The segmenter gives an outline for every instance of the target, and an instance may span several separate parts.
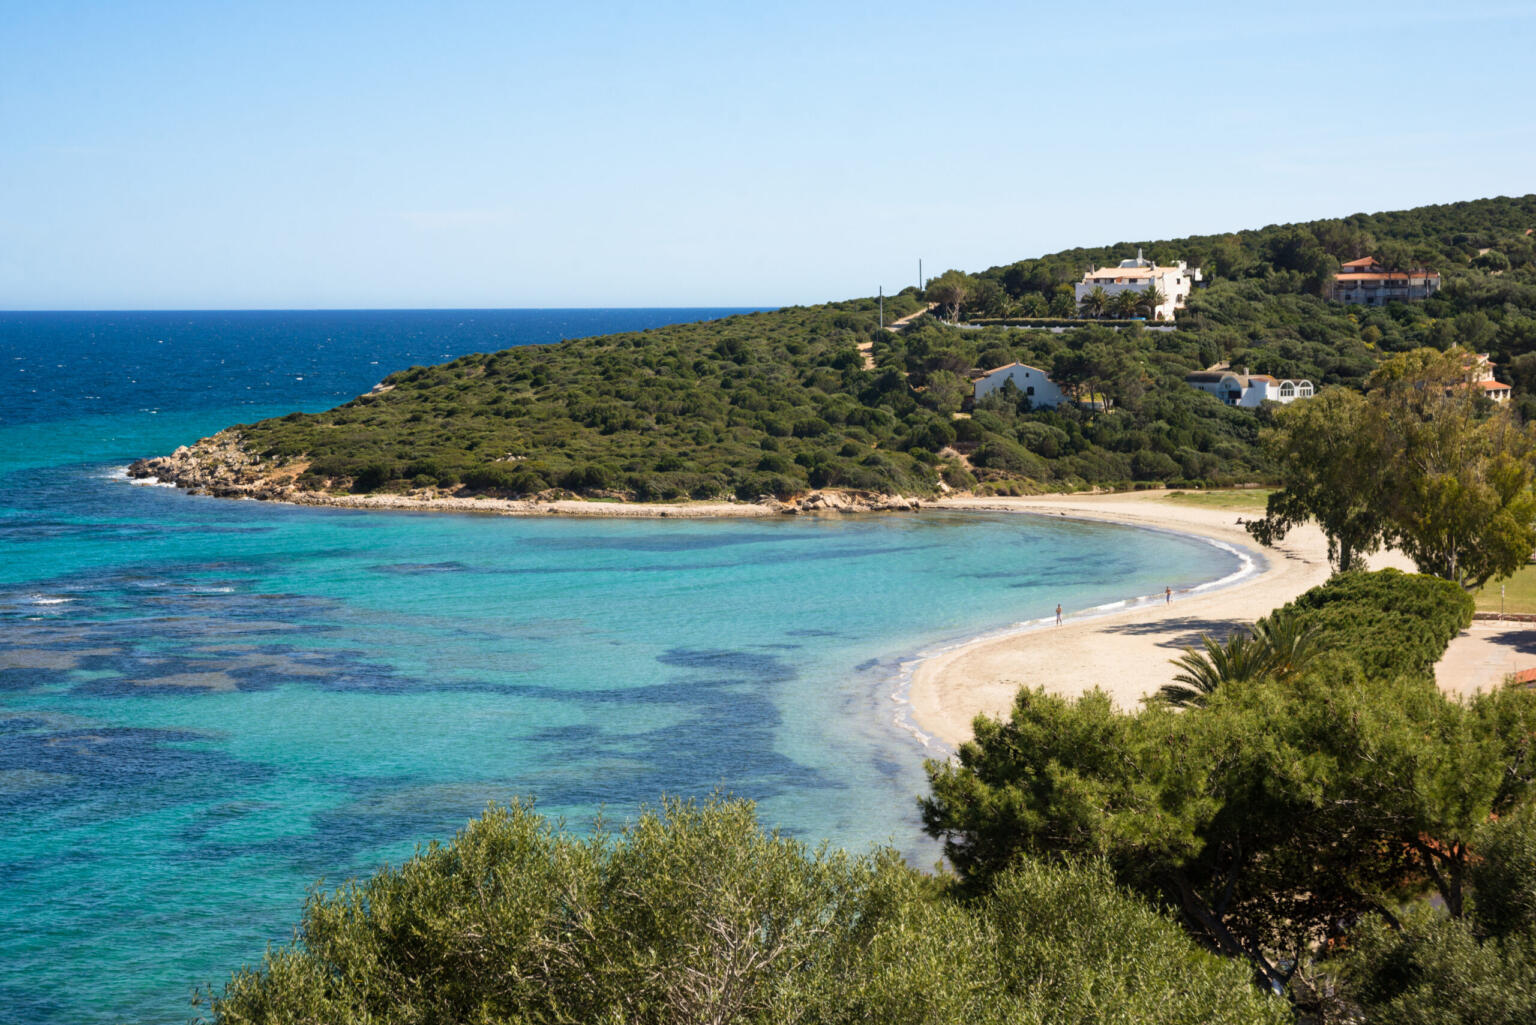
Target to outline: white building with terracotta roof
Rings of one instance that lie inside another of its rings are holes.
[[[985,372],[973,381],[974,399],[979,400],[1002,388],[1011,381],[1031,402],[1035,408],[1053,408],[1066,401],[1064,394],[1042,369],[1015,362]]]
[[[1511,386],[1495,380],[1493,368],[1496,366],[1485,352],[1467,356],[1465,364],[1468,383],[1475,389],[1479,389],[1493,402],[1502,404],[1509,401],[1512,395]]]
[[[1266,401],[1287,404],[1296,400],[1311,397],[1314,393],[1314,387],[1308,379],[1278,379],[1272,376],[1234,371],[1223,362],[1205,370],[1186,374],[1185,382],[1213,395],[1229,406],[1253,408]]]
[[[1409,271],[1388,271],[1372,256],[1342,264],[1340,272],[1336,274],[1331,296],[1334,301],[1364,305],[1381,305],[1390,301],[1416,301],[1425,299],[1441,289],[1441,278],[1437,272],[1422,268]]]
[[[1176,309],[1182,308],[1194,285],[1201,281],[1201,272],[1198,268],[1191,270],[1183,260],[1171,266],[1160,266],[1143,258],[1139,249],[1136,259],[1121,261],[1117,267],[1089,270],[1074,288],[1076,300],[1080,304],[1096,288],[1102,289],[1107,296],[1112,297],[1126,291],[1146,292],[1155,286],[1163,295],[1165,300],[1153,310],[1153,320],[1172,320]]]

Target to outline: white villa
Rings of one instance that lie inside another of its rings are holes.
[[[1308,398],[1315,394],[1311,381],[1299,379],[1278,379],[1269,375],[1260,375],[1234,371],[1227,364],[1217,364],[1205,370],[1186,374],[1185,382],[1213,395],[1229,406],[1253,408],[1266,401],[1289,403],[1297,399]]]
[[[1511,386],[1494,380],[1494,364],[1485,352],[1469,356],[1466,361],[1467,382],[1474,388],[1481,390],[1491,401],[1501,404],[1509,401],[1512,394]]]
[[[1055,407],[1066,401],[1065,396],[1042,369],[1015,362],[985,372],[973,381],[974,399],[979,400],[1003,387],[1009,380],[1028,398],[1035,407]]]
[[[1172,320],[1176,309],[1182,308],[1194,285],[1202,280],[1200,268],[1189,270],[1184,260],[1172,266],[1159,266],[1143,258],[1139,249],[1136,259],[1121,261],[1118,267],[1094,269],[1087,272],[1080,283],[1073,287],[1078,304],[1096,288],[1101,288],[1107,295],[1112,297],[1126,291],[1144,292],[1155,287],[1163,293],[1165,301],[1154,309],[1152,320]]]

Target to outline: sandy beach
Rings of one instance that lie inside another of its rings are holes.
[[[1195,594],[1174,593],[1172,602],[1159,601],[1107,614],[1079,615],[1066,608],[1064,623],[974,641],[928,659],[915,669],[909,692],[912,720],[919,729],[950,747],[969,739],[976,714],[1005,715],[1019,688],[1042,686],[1055,693],[1074,695],[1098,686],[1128,709],[1172,679],[1175,670],[1169,662],[1187,646],[1198,646],[1202,632],[1220,637],[1264,615],[1329,577],[1325,538],[1314,524],[1295,530],[1275,549],[1263,549],[1241,528],[1239,511],[1180,504],[1158,491],[1094,496],[1072,495],[1019,498],[956,498],[935,503],[936,508],[1015,512],[1099,520],[1179,531],[1204,536],[1245,550],[1266,561],[1263,570],[1231,586]],[[1370,568],[1414,569],[1411,563],[1396,553],[1380,553],[1368,560]]]

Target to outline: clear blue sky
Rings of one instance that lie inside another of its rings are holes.
[[[1536,5],[1475,3],[1208,4],[836,3],[285,3],[0,2],[0,309],[778,305],[893,291],[913,282],[920,255],[930,276],[950,266],[973,270],[1075,245],[1190,234],[1536,190],[1536,125],[1530,81]]]

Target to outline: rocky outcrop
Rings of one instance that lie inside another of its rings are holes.
[[[326,506],[492,512],[512,515],[703,516],[783,515],[910,511],[922,508],[919,499],[862,491],[815,490],[781,501],[769,497],[755,503],[730,502],[671,504],[589,502],[551,494],[530,499],[502,499],[428,489],[402,494],[339,494],[302,488],[295,482],[309,466],[304,461],[273,462],[247,451],[240,434],[231,428],[165,456],[138,460],[127,468],[128,477],[172,483],[194,494]]]
[[[916,511],[922,507],[919,499],[868,492],[827,490],[815,491],[774,504],[778,511],[785,514],[812,513],[846,513],[880,511]]]
[[[267,463],[243,447],[241,436],[233,430],[226,430],[189,446],[184,446],[167,456],[138,460],[127,468],[128,477],[136,479],[152,479],[175,484],[193,493],[233,498],[284,499],[297,490],[292,483],[299,470]]]

